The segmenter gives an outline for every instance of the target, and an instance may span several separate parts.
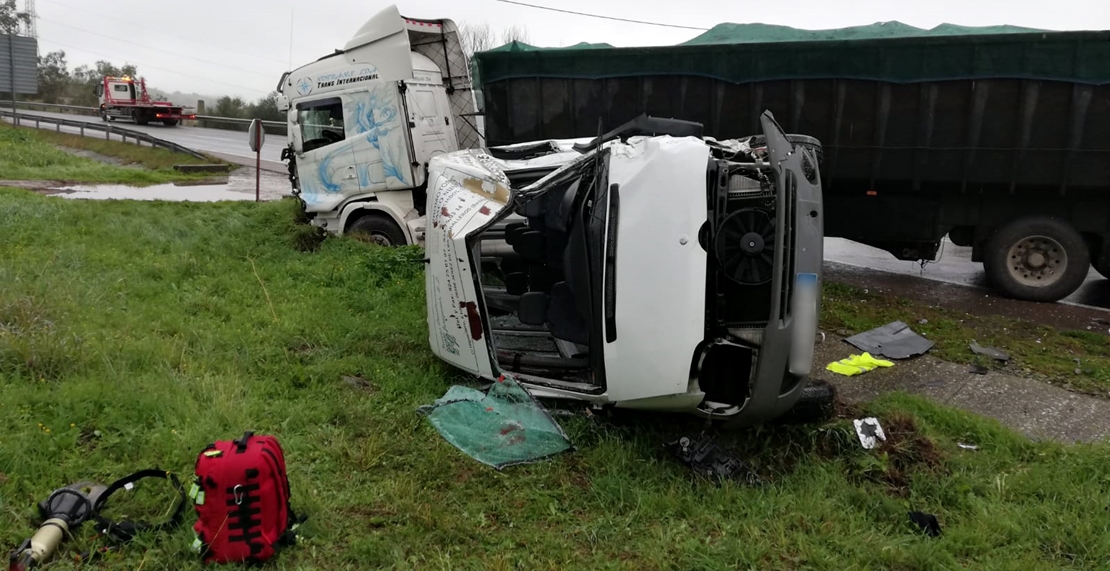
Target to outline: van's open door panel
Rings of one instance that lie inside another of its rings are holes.
[[[429,198],[425,243],[426,256],[430,263],[426,270],[426,288],[430,342],[433,352],[444,361],[478,376],[492,379],[494,371],[483,315],[484,309],[469,251],[468,238],[477,235],[511,202],[508,181],[497,167],[489,168],[481,162],[490,158],[475,151],[469,153],[435,157],[429,168]]]

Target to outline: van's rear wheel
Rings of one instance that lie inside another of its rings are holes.
[[[1045,216],[1031,216],[1012,221],[1000,227],[987,242],[984,258],[984,266],[988,278],[995,287],[1009,297],[1037,302],[1053,302],[1072,294],[1083,282],[1090,266],[1090,255],[1086,244],[1079,232],[1066,222]]]
[[[393,220],[384,215],[376,213],[371,213],[360,218],[348,226],[346,233],[356,239],[384,246],[402,246],[407,244],[404,232]]]

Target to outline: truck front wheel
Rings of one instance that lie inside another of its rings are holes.
[[[383,246],[403,246],[407,244],[404,232],[393,220],[384,215],[376,213],[369,213],[350,224],[346,232],[354,238]]]
[[[1009,297],[1025,300],[1043,302],[1057,301],[1073,293],[1083,282],[1090,266],[1090,255],[1083,237],[1068,222],[1045,216],[1032,216],[1014,220],[1000,227],[987,242],[984,254],[984,266],[988,278],[995,287]]]

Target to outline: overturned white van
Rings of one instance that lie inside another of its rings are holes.
[[[723,143],[700,137],[701,125],[644,117],[593,141],[547,141],[442,155],[432,159],[428,200],[426,289],[430,346],[445,362],[489,380],[510,372],[537,396],[573,399],[639,409],[685,411],[751,425],[775,418],[790,410],[805,391],[812,364],[821,284],[823,213],[816,140],[794,146],[768,112],[761,120],[765,135]]]

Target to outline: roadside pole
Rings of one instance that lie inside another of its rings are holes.
[[[260,202],[260,152],[265,140],[265,134],[261,120],[256,118],[251,121],[248,133],[250,147],[256,154],[256,202]]]

